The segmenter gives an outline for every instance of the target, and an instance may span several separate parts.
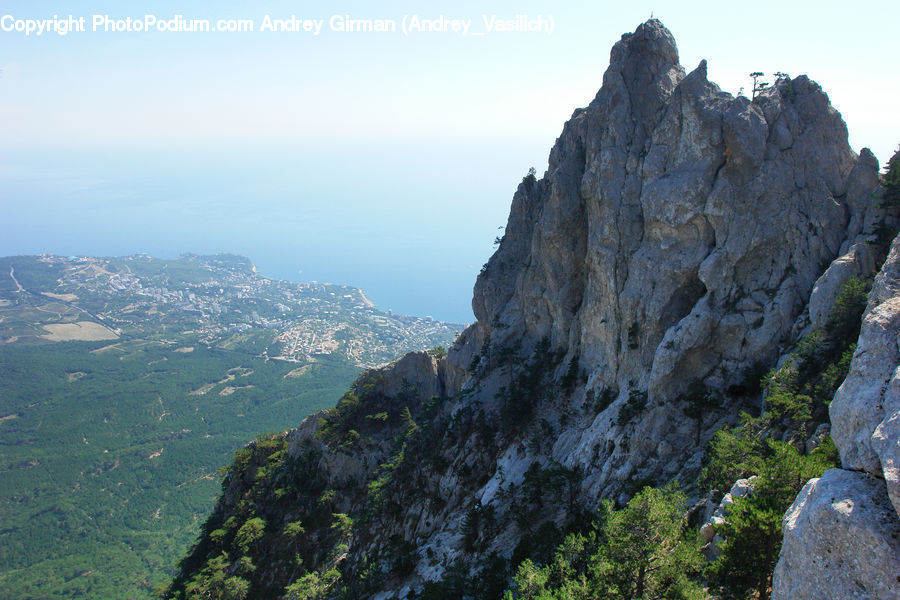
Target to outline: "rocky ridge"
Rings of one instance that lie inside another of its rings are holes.
[[[732,421],[740,408],[759,399],[749,390],[753,374],[773,363],[799,335],[824,319],[842,283],[855,274],[871,274],[877,262],[867,242],[884,215],[871,197],[878,186],[878,163],[867,149],[858,157],[848,146],[846,126],[819,86],[805,76],[782,79],[752,100],[727,94],[708,80],[705,60],[689,74],[680,66],[673,36],[660,22],[652,19],[614,45],[601,89],[588,107],[576,110],[551,151],[548,170],[540,179],[529,173],[516,190],[503,240],[476,281],[472,304],[478,321],[463,333],[445,357],[422,352],[364,374],[336,408],[309,419],[286,437],[293,463],[283,477],[294,482],[292,501],[257,502],[259,512],[277,523],[301,518],[307,528],[299,544],[305,570],[339,568],[346,576],[369,581],[366,593],[375,597],[401,596],[447,574],[463,558],[509,555],[543,528],[564,527],[569,516],[595,507],[602,498],[627,499],[640,483],[695,480],[705,444],[718,425]],[[273,552],[266,556],[267,572],[253,574],[255,597],[275,597],[298,572],[289,559]],[[233,473],[208,528],[222,525],[256,490],[245,472]],[[722,408],[698,418],[686,415],[686,393],[697,384],[722,401]],[[217,547],[207,539],[184,564],[186,572]],[[348,530],[328,515],[353,515],[356,524]],[[373,564],[385,565],[374,578],[368,576]]]
[[[545,336],[587,375],[584,396],[614,393],[615,403],[581,427],[566,427],[552,451],[554,457],[571,465],[590,466],[585,490],[597,497],[610,495],[626,480],[659,472],[668,479],[695,468],[699,458],[690,420],[682,417],[675,401],[694,380],[722,392],[742,379],[742,371],[759,361],[769,365],[789,336],[815,288],[812,317],[817,321],[829,310],[838,288],[850,275],[875,268],[863,239],[879,217],[870,196],[877,185],[878,161],[866,150],[858,160],[846,144],[846,127],[820,88],[805,77],[781,81],[752,102],[743,97],[734,98],[707,80],[705,62],[685,76],[670,32],[652,20],[615,45],[601,91],[588,108],[576,111],[552,150],[547,174],[539,181],[526,178],[515,194],[505,238],[476,283],[473,301],[477,322],[448,359],[461,367],[486,339],[493,347],[532,346]],[[609,419],[634,393],[646,394],[644,408],[632,431]],[[818,282],[823,267],[838,257],[851,265],[842,272],[835,266]],[[615,448],[597,450],[597,440],[616,441]],[[578,405],[585,399],[578,391],[568,403]]]

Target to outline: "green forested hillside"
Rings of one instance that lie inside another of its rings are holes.
[[[200,256],[188,254],[173,260],[141,255],[117,258],[37,256],[0,257],[0,595],[1,599],[90,598],[148,598],[155,585],[169,579],[178,557],[185,553],[212,504],[220,484],[215,473],[242,446],[260,433],[296,424],[315,410],[332,405],[363,367],[385,362],[409,350],[449,344],[459,326],[378,311],[357,288],[342,285],[277,281],[258,274],[248,258],[227,254]]]
[[[154,586],[167,580],[178,557],[188,549],[210,508],[220,484],[215,470],[227,462],[234,451],[261,432],[298,423],[313,410],[332,405],[360,370],[342,358],[324,357],[307,366],[253,357],[246,352],[180,343],[129,341],[112,345],[108,342],[79,342],[0,348],[0,597],[6,599],[47,598],[148,598]]]

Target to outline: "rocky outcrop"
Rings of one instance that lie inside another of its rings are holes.
[[[784,517],[784,542],[773,580],[773,600],[845,600],[850,598],[884,600],[900,597],[900,523],[887,497],[883,481],[863,472],[831,469],[820,478],[809,481]]]
[[[803,315],[815,287],[814,323],[820,322],[842,283],[853,274],[871,273],[875,263],[865,243],[881,215],[871,196],[878,185],[878,163],[867,150],[858,158],[848,147],[846,127],[819,86],[804,76],[778,82],[754,101],[724,93],[708,79],[705,61],[688,74],[680,65],[673,36],[657,21],[649,21],[614,45],[601,90],[587,108],[576,110],[551,151],[548,170],[542,178],[526,176],[515,192],[504,238],[476,281],[472,306],[478,320],[449,352],[448,362],[470,373],[457,406],[483,410],[490,422],[504,409],[503,391],[511,387],[514,371],[534,365],[526,359],[542,340],[548,341],[551,381],[577,372],[578,385],[537,398],[535,408],[523,401],[521,411],[540,414],[518,425],[514,435],[501,436],[483,485],[477,485],[431,520],[436,529],[426,537],[444,565],[460,554],[459,524],[470,497],[496,507],[499,520],[509,519],[502,494],[521,485],[529,464],[558,465],[582,474],[579,495],[589,507],[605,496],[625,500],[630,481],[692,481],[714,422],[731,418],[741,398],[726,395],[742,382],[742,373],[754,364],[771,364]],[[696,381],[725,398],[725,409],[699,424],[684,415],[683,392]],[[510,525],[488,550],[513,547],[519,533]],[[444,458],[475,465],[474,447],[462,447]],[[545,445],[527,443],[535,434],[548,439]],[[540,418],[553,430],[537,431]],[[840,256],[843,264],[821,271]]]
[[[900,425],[900,285],[900,241],[894,240],[890,253],[875,281],[863,319],[859,340],[848,374],[830,406],[832,435],[840,454],[843,469],[829,470],[822,478],[811,480],[803,489],[784,518],[784,544],[774,576],[773,599],[834,598],[900,598]]]
[[[896,239],[889,256],[875,281],[863,322],[857,349],[847,377],[837,392],[830,408],[832,435],[841,455],[843,468],[868,472],[885,480],[894,506],[900,515],[900,374],[897,370],[900,365],[900,349],[897,344],[900,333],[900,248]]]
[[[726,523],[729,510],[736,498],[743,498],[754,492],[753,482],[757,477],[753,476],[749,478],[737,480],[728,493],[724,496],[707,521],[700,527],[699,534],[704,546],[703,550],[706,557],[710,562],[714,560],[722,553],[718,545],[724,538],[716,534],[716,527]]]
[[[841,284],[852,274],[871,273],[875,264],[864,242],[878,215],[871,196],[877,185],[878,164],[867,150],[858,161],[847,145],[847,129],[819,86],[805,77],[781,81],[752,101],[725,93],[708,80],[705,61],[685,75],[672,36],[658,21],[649,21],[615,45],[601,91],[589,106],[574,113],[551,152],[548,171],[541,180],[525,178],[514,197],[505,237],[476,283],[473,302],[479,339],[490,339],[492,346],[532,345],[544,337],[579,363],[589,379],[584,392],[597,396],[614,392],[615,402],[582,428],[568,428],[554,449],[554,456],[567,464],[587,467],[586,487],[593,496],[608,496],[627,478],[684,476],[698,459],[693,423],[683,415],[676,402],[687,386],[699,380],[713,390],[724,390],[742,380],[741,372],[754,363],[771,363],[816,286],[814,323],[823,320]],[[636,392],[647,396],[634,427],[621,427],[615,416]],[[844,261],[820,279],[822,267],[844,253]]]

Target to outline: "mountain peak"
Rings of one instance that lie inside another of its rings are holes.
[[[637,27],[634,32],[623,34],[619,42],[614,45],[611,51],[610,66],[616,66],[628,55],[637,59],[652,60],[659,60],[674,65],[678,64],[678,52],[674,36],[658,19],[650,19]]]
[[[604,77],[604,87],[615,88],[624,86],[633,105],[650,109],[658,106],[671,92],[684,75],[684,69],[680,66],[677,46],[673,35],[658,19],[652,19],[640,25],[633,33],[623,35],[620,41],[613,46],[610,55],[610,64]]]

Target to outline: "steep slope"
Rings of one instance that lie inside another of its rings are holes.
[[[399,595],[465,568],[458,560],[520,558],[604,498],[626,500],[643,482],[693,481],[713,425],[730,420],[744,404],[758,402],[751,385],[806,325],[822,319],[841,283],[853,274],[871,272],[876,264],[866,240],[883,216],[871,197],[878,184],[878,161],[866,150],[858,158],[848,147],[846,127],[820,87],[804,76],[781,80],[753,100],[729,95],[707,80],[705,60],[688,75],[680,65],[674,39],[661,23],[652,19],[614,45],[601,90],[587,108],[576,110],[553,147],[544,177],[526,176],[515,193],[504,238],[476,281],[473,304],[477,322],[463,333],[445,357],[412,353],[394,365],[364,374],[337,407],[303,423],[283,439],[251,446],[226,478],[222,499],[172,591],[201,589],[215,559],[246,581],[253,597],[278,597],[287,585],[324,588],[339,575],[348,597]],[[723,402],[720,410],[697,414],[689,390],[700,386]],[[258,545],[247,543],[247,522],[262,519]],[[239,568],[238,551],[265,568]]]

